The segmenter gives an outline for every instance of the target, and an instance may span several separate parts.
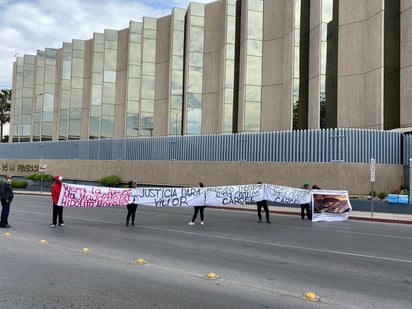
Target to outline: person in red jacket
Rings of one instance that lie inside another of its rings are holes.
[[[57,217],[59,220],[59,226],[64,226],[63,215],[63,206],[59,206],[57,205],[59,198],[62,186],[63,177],[61,176],[55,176],[55,181],[52,186],[51,189],[53,205],[53,211],[52,222],[51,227],[53,228],[56,226],[57,222]]]

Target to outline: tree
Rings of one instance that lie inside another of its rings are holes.
[[[3,89],[0,92],[0,143],[3,139],[3,127],[6,123],[10,122],[10,114],[11,102],[10,104],[11,96],[11,90]]]

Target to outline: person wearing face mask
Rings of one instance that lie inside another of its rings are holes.
[[[4,180],[0,185],[0,196],[2,208],[1,213],[0,228],[11,228],[11,226],[8,222],[8,218],[10,210],[10,206],[14,196],[13,191],[11,184],[12,177],[11,175],[7,175]]]

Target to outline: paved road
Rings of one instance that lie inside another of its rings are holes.
[[[189,208],[159,208],[139,206],[136,227],[123,226],[126,213],[125,208],[86,209],[65,209],[66,227],[50,229],[51,209],[50,197],[17,195],[11,209],[10,222],[14,228],[0,230],[0,308],[14,309],[35,308],[268,308],[409,308],[412,301],[412,245],[412,230],[409,225],[357,221],[312,223],[289,215],[272,215],[272,224],[256,224],[256,215],[250,212],[206,209],[206,225],[187,226],[193,210]],[[321,298],[317,301],[306,300],[302,295],[310,290]],[[206,279],[210,271],[219,275],[217,280]],[[147,264],[139,265],[134,262],[139,258],[144,258]],[[79,251],[86,247],[91,250],[88,254]],[[48,244],[39,244],[40,239],[46,239]],[[5,237],[3,232],[10,232],[11,236]]]

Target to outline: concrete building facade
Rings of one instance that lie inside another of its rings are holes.
[[[90,40],[73,40],[62,44],[62,48],[38,50],[36,54],[17,57],[14,67],[10,135],[10,142],[86,139],[120,137],[212,134],[324,128],[363,128],[380,130],[410,127],[412,122],[410,82],[412,78],[412,24],[411,1],[325,0],[219,0],[204,4],[192,2],[187,9],[174,8],[170,15],[158,18],[145,17],[141,22],[130,21],[128,28],[120,30],[107,29],[102,33],[93,33]]]

